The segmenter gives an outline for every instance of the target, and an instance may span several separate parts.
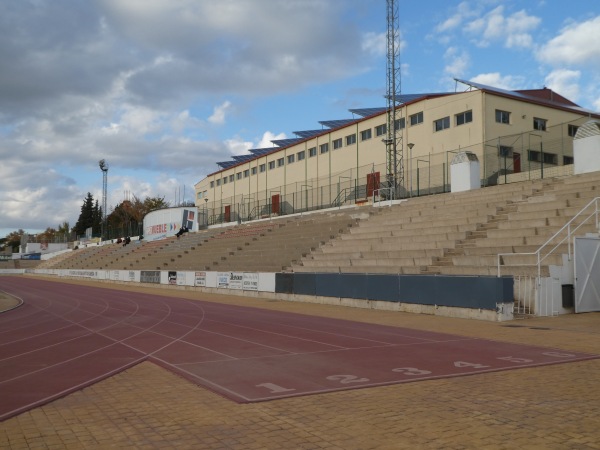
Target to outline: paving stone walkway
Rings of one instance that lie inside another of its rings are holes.
[[[17,449],[336,449],[600,449],[600,359],[588,361],[332,393],[251,404],[236,404],[189,382],[149,362],[145,362],[111,378],[51,403],[0,423],[0,449]],[[600,313],[529,319],[500,323],[338,307],[205,294],[190,291],[166,290],[166,294],[315,315],[412,328],[600,354]],[[123,289],[141,289],[122,285]]]

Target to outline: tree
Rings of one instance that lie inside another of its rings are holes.
[[[99,211],[97,201],[94,205],[94,200],[92,194],[88,192],[87,197],[85,198],[81,207],[81,212],[74,229],[77,236],[81,236],[85,235],[86,229],[92,227],[92,234],[101,232],[98,226],[98,219]],[[95,225],[96,230],[93,229]]]
[[[10,249],[14,252],[19,252],[20,242],[21,244],[21,238],[26,232],[22,229],[17,230],[19,231],[14,231],[8,234],[5,239],[5,247]]]
[[[149,212],[170,207],[170,203],[164,200],[164,197],[147,197],[144,201],[144,205],[145,215]]]

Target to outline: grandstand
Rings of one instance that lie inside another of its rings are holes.
[[[531,293],[523,294],[523,280],[552,277],[553,270],[572,263],[571,235],[566,238],[560,232],[569,221],[583,217],[592,219],[577,224],[577,235],[598,234],[598,223],[593,214],[577,215],[581,210],[600,195],[600,171],[574,176],[525,181],[462,192],[433,195],[380,204],[338,208],[299,215],[285,216],[188,233],[179,238],[172,237],[150,242],[134,242],[126,246],[115,244],[80,249],[41,264],[40,269],[144,270],[169,271],[184,271],[320,273],[481,276],[512,276],[515,280],[515,298],[519,310],[541,315],[540,307],[522,306]],[[538,252],[544,245],[551,250]]]

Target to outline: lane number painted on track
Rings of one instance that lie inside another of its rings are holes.
[[[533,362],[533,360],[524,358],[510,356],[506,356],[504,357],[497,357],[497,359],[505,361],[513,362],[518,363],[528,363]]]
[[[263,387],[269,390],[271,394],[272,393],[276,393],[275,394],[287,392],[295,391],[295,389],[289,388],[285,388],[281,386],[277,385],[273,383],[264,383],[256,385],[256,387]]]
[[[454,361],[454,366],[458,368],[463,368],[467,367],[472,368],[478,368],[476,369],[489,367],[491,366],[481,364],[468,362],[462,361]]]
[[[544,352],[541,354],[548,356],[562,358],[574,357],[576,355],[572,354],[559,352],[550,351],[552,352]]]
[[[325,378],[330,381],[338,381],[342,384],[361,383],[371,381],[367,378],[360,378],[354,375],[332,375]]]
[[[395,368],[391,370],[394,372],[401,373],[405,375],[414,376],[423,375],[427,375],[432,373],[431,371],[410,367],[403,367],[399,368]]]

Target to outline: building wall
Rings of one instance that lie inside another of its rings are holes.
[[[580,114],[489,93],[480,89],[451,95],[432,97],[406,104],[399,115],[405,120],[405,126],[401,131],[404,155],[404,185],[413,185],[420,175],[424,177],[423,167],[430,169],[435,165],[442,167],[443,173],[434,180],[428,179],[427,183],[449,184],[449,163],[459,150],[468,150],[476,154],[481,162],[482,179],[516,169],[511,153],[510,160],[501,157],[499,147],[509,147],[521,155],[520,165],[531,170],[537,169],[536,161],[529,161],[529,150],[538,150],[541,142],[544,152],[558,155],[555,166],[564,164],[562,155],[572,155],[572,143],[565,146],[569,123],[578,123],[583,120]],[[339,191],[339,186],[365,185],[367,176],[371,171],[380,172],[381,181],[385,179],[386,150],[382,135],[377,136],[377,127],[387,123],[387,115],[382,114],[362,119],[341,128],[323,131],[320,135],[309,138],[287,148],[274,148],[274,152],[210,175],[196,185],[197,205],[202,208],[204,195],[215,212],[222,211],[228,201],[233,204],[249,201],[269,203],[273,195],[301,197],[301,203],[311,203],[307,192],[317,192],[321,202],[325,204],[333,200]],[[508,112],[510,116],[508,123],[497,123],[496,110]],[[545,130],[534,130],[534,118],[545,119]],[[412,121],[418,114],[422,114],[422,120]],[[323,151],[323,144],[328,145],[328,151]],[[412,149],[407,148],[409,143],[415,144]],[[355,134],[354,142],[347,140]],[[333,148],[341,140],[340,148]],[[362,133],[370,131],[370,137]]]

